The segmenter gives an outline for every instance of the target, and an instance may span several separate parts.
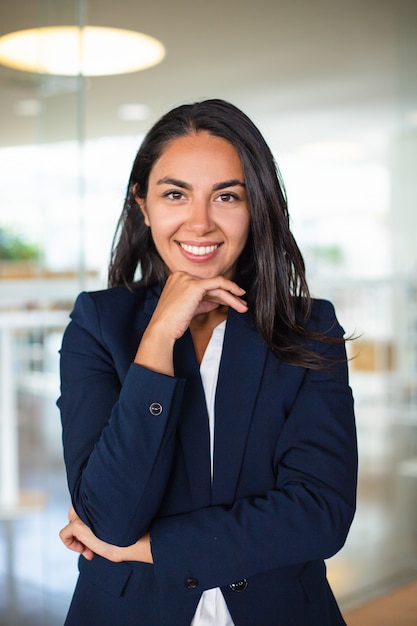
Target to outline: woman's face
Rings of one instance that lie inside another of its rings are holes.
[[[246,243],[249,231],[250,217],[242,165],[236,149],[228,141],[205,132],[198,132],[176,139],[169,143],[159,159],[155,163],[150,173],[146,199],[135,197],[145,217],[145,222],[150,228],[155,245],[169,272],[183,271],[197,277],[206,278],[221,275],[232,279],[237,261]]]

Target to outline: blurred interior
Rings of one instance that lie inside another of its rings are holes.
[[[163,63],[138,73],[90,78],[39,75],[0,67],[0,626],[62,624],[76,578],[76,556],[62,547],[57,533],[64,524],[69,503],[62,460],[59,417],[55,402],[59,393],[58,348],[74,300],[79,291],[104,288],[109,250],[134,155],[146,130],[163,113],[177,104],[213,97],[225,98],[243,109],[261,129],[273,151],[285,181],[294,232],[305,257],[312,294],[333,300],[346,333],[360,336],[348,346],[351,356],[351,383],[355,393],[360,459],[358,510],[345,548],[328,562],[329,579],[344,611],[417,577],[417,3],[413,0],[292,0],[211,0],[156,0],[150,3],[133,0],[16,0],[0,7],[0,36],[15,30],[49,25],[90,24],[138,30],[158,38],[167,48]]]

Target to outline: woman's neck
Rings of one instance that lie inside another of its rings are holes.
[[[190,330],[198,362],[200,365],[206,349],[211,337],[214,328],[227,319],[228,306],[221,306],[207,313],[196,316],[192,321],[190,325]]]

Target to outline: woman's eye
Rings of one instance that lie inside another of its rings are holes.
[[[166,197],[170,199],[175,201],[180,200],[184,198],[184,194],[180,191],[174,190],[176,191],[171,191],[164,194],[164,197]]]
[[[217,199],[221,202],[224,203],[229,203],[234,201],[238,199],[238,198],[235,194],[228,192],[230,193],[223,193],[219,195]]]

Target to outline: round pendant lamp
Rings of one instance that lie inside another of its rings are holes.
[[[121,29],[92,26],[79,27],[75,26],[58,26],[38,28],[13,32],[0,37],[0,64],[22,71],[63,76],[103,76],[134,72],[148,68],[161,62],[165,56],[165,49],[162,43],[155,38],[139,32]]]

